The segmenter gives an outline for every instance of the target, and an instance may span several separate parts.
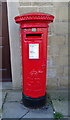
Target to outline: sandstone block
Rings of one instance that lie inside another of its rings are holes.
[[[68,18],[68,5],[62,5],[58,6],[60,5],[56,5],[55,4],[54,8],[53,12],[54,10],[55,21],[58,20],[58,21],[62,21],[66,20],[67,22]]]
[[[47,78],[56,78],[56,68],[54,67],[48,67],[47,70]]]
[[[44,6],[40,7],[39,8],[39,12],[45,12],[43,13],[53,14],[53,6],[49,7],[51,6],[42,7]]]
[[[60,82],[60,87],[67,87],[68,85],[68,79],[61,79]]]
[[[68,45],[60,45],[59,48],[59,54],[60,56],[64,56],[68,57]]]
[[[54,56],[60,55],[59,54],[59,47],[58,46],[50,45],[49,44],[48,50],[48,54]]]
[[[68,2],[53,2],[53,6],[60,6],[58,7],[63,6],[69,5],[68,4]]]
[[[38,12],[38,7],[25,6],[21,7],[19,7],[19,13],[22,14],[30,12]]]
[[[64,67],[62,66],[58,66],[56,69],[58,78],[62,76],[63,76],[64,72]]]
[[[55,64],[63,66],[61,65],[68,65],[68,57],[64,56],[54,56],[53,58],[55,62]]]
[[[44,1],[46,2],[31,2],[31,5],[34,6],[42,6],[53,5],[53,2],[48,2]]]
[[[68,66],[65,66],[64,69],[64,76],[68,76]]]
[[[52,0],[30,0],[30,2],[52,2]],[[21,2],[25,2],[25,0],[18,0]],[[29,2],[29,0],[26,0],[26,2]]]
[[[19,5],[22,6],[30,6],[31,4],[31,2],[27,2],[19,1]]]
[[[66,42],[68,39],[67,40],[65,35],[59,36],[61,35],[51,35],[53,36],[48,36],[48,44],[51,45],[62,45],[66,44]]]
[[[54,22],[53,25],[53,32],[58,35],[63,35],[68,34],[68,22]]]
[[[55,78],[48,78],[47,81],[46,85],[47,83],[47,87],[56,87],[57,89],[57,79]]]

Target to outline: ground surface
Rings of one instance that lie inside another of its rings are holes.
[[[54,118],[54,114],[53,113],[54,111],[59,112],[64,115],[64,118],[69,118],[70,120],[68,106],[70,102],[69,100],[68,102],[68,91],[64,89],[60,90],[47,90],[47,91],[49,94],[51,98],[51,99],[48,99],[48,103],[47,101],[46,105],[39,109],[30,109],[26,107],[23,105],[21,100],[22,98],[22,91],[18,89],[17,90],[13,90],[12,87],[13,86],[9,83],[5,83],[4,85],[4,82],[1,88],[0,86],[0,117],[5,118],[18,118],[17,120],[24,118]],[[52,99],[52,104],[51,105],[51,101]]]

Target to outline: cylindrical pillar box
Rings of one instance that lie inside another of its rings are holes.
[[[44,13],[32,12],[34,13],[29,13],[18,16],[15,17],[15,21],[20,24],[21,38],[22,54],[22,91],[23,97],[22,95],[23,104],[26,106],[32,107],[32,106],[36,108],[37,107],[39,107],[45,104],[46,102],[46,77],[47,57],[47,52],[48,36],[48,24],[51,22],[53,22],[54,16],[49,14]]]

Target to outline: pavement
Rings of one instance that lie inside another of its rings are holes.
[[[69,118],[69,120],[70,120],[70,115],[69,108],[70,102],[68,94],[68,89],[62,89],[58,90],[51,90],[53,91],[50,90],[48,91],[51,97],[52,102],[54,111],[57,112],[61,113],[64,117],[65,118]]]
[[[14,90],[13,88],[12,90],[12,84],[10,83],[3,83],[2,88],[0,86],[0,118],[17,118],[17,120],[24,118],[54,118],[54,112],[58,112],[64,115],[64,118],[69,118],[69,120],[70,120],[70,115],[68,110],[68,106],[70,102],[70,99],[68,102],[68,91],[67,89],[57,90],[52,90],[48,89],[47,92],[50,97],[46,98],[48,99],[45,106],[42,107],[37,109],[32,109],[25,107],[22,103],[22,90],[18,89]]]

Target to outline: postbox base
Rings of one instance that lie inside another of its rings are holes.
[[[25,106],[31,108],[39,108],[45,105],[46,103],[46,93],[45,95],[40,97],[35,97],[37,98],[27,96],[22,93],[22,101],[24,105]]]

